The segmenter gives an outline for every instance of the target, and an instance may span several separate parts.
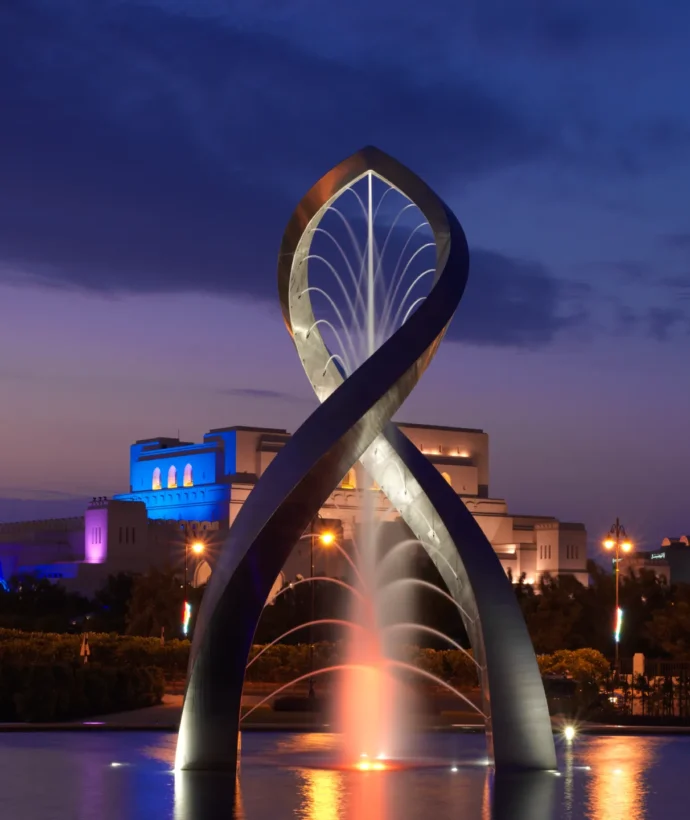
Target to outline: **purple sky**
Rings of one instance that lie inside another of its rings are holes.
[[[467,232],[473,259],[466,296],[437,359],[400,414],[404,420],[483,427],[492,435],[492,494],[507,497],[511,509],[585,522],[593,539],[618,516],[644,545],[690,529],[690,392],[687,369],[690,340],[690,115],[688,111],[690,6],[671,1],[439,0],[428,17],[419,3],[353,0],[345,4],[244,0],[229,5],[218,0],[83,3],[79,0],[7,0],[0,8],[0,399],[0,520],[79,511],[82,496],[106,495],[127,489],[128,445],[135,439],[161,434],[197,439],[212,426],[255,423],[294,429],[315,406],[278,312],[274,266],[282,231],[297,200],[325,170],[364,144],[375,143],[423,175],[453,207]]]

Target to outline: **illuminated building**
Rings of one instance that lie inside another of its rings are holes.
[[[239,426],[210,430],[199,444],[172,438],[156,438],[137,441],[130,449],[130,491],[109,499],[93,499],[83,518],[0,525],[0,578],[31,571],[55,579],[82,579],[74,585],[88,589],[110,572],[129,570],[142,572],[153,566],[176,566],[182,556],[185,539],[208,536],[219,543],[255,484],[291,435],[284,429]],[[399,426],[445,477],[466,503],[515,582],[538,583],[542,575],[570,574],[586,585],[586,532],[583,524],[561,523],[553,517],[510,514],[505,500],[489,496],[489,436],[482,429],[403,424]],[[398,519],[382,494],[355,469],[349,472],[321,510],[321,517],[332,523],[345,541],[351,539],[356,525],[362,521],[362,493],[376,492],[378,513],[385,521]],[[297,545],[284,571],[285,578],[307,575],[308,538]],[[316,550],[316,571],[336,575],[346,574],[333,550]],[[212,549],[192,570],[192,584],[207,580],[214,556]]]

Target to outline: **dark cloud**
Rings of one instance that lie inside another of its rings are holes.
[[[124,292],[201,290],[274,295],[273,271],[280,238],[295,202],[321,172],[366,142],[379,142],[404,158],[425,144],[427,170],[438,176],[441,163],[469,175],[533,157],[548,149],[548,139],[507,104],[461,78],[441,82],[433,89],[410,87],[380,66],[347,66],[305,53],[286,41],[220,26],[216,21],[171,14],[161,7],[109,3],[106,12],[57,13],[60,7],[28,2],[0,8],[0,106],[4,113],[0,139],[0,276],[12,282],[23,276],[38,284]]]
[[[668,233],[662,237],[664,244],[671,248],[684,251],[690,250],[690,231],[686,232]]]
[[[644,281],[650,277],[650,269],[648,264],[644,262],[633,260],[619,260],[612,263],[604,264],[597,264],[597,267],[614,271],[624,279],[634,282]]]
[[[669,290],[674,301],[686,301],[690,300],[690,273],[683,275],[665,277],[662,281],[663,286]]]
[[[400,49],[354,51],[342,60],[338,26],[322,27],[327,34],[308,48],[296,38],[261,31],[246,22],[249,6],[238,5],[236,19],[220,4],[106,2],[88,5],[67,1],[16,0],[0,6],[0,110],[4,111],[0,139],[0,280],[116,293],[199,291],[275,299],[275,263],[280,237],[296,200],[324,170],[360,146],[372,142],[409,162],[442,191],[460,174],[467,179],[521,163],[559,156],[562,149],[561,127],[469,72],[447,71],[439,59],[433,78],[400,68]],[[451,334],[474,342],[527,345],[548,343],[561,330],[585,321],[584,297],[538,264],[476,249],[468,294]],[[611,27],[611,13],[590,2],[560,5],[506,2],[472,3],[462,25],[475,36],[524,36],[567,51],[629,28],[632,13]],[[408,38],[407,66],[432,66],[438,44],[428,35]],[[646,126],[645,139],[667,146],[674,123],[663,120],[663,127]],[[303,3],[297,7],[310,14],[313,4]],[[349,12],[358,20],[360,2]]]
[[[569,55],[581,53],[596,46],[633,41],[649,31],[647,15],[641,14],[639,6],[626,0],[609,0],[604,4],[591,0],[548,2],[541,0],[474,0],[468,4],[471,25],[482,42],[498,47],[514,50],[527,45],[552,55]]]
[[[565,282],[555,277],[542,265],[533,261],[516,259],[493,251],[474,249],[471,253],[470,277],[466,291],[449,332],[450,337],[477,344],[529,347],[541,346],[550,343],[559,332],[582,325],[589,319],[585,303],[590,288],[585,284]]]
[[[690,319],[686,311],[676,308],[658,307],[654,307],[648,310],[647,319],[650,335],[659,341],[664,342],[670,339],[678,329],[684,330],[686,332],[690,331]]]

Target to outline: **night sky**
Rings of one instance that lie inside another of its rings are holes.
[[[486,428],[492,439],[492,495],[506,497],[512,510],[584,522],[596,542],[618,514],[640,545],[690,530],[690,390],[688,379],[690,272],[690,4],[671,0],[436,0],[432,3],[378,0],[226,0],[98,0],[2,0],[0,11],[0,520],[81,511],[82,498],[128,490],[128,445],[137,438],[178,434],[193,441],[213,426],[256,424],[294,429],[316,405],[279,315],[274,271],[280,238],[295,203],[322,173],[364,144],[376,144],[421,174],[455,209],[471,243],[472,263],[467,294],[435,362],[398,416],[401,420]]]

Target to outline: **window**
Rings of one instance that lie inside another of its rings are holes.
[[[446,472],[442,472],[441,474],[442,476],[448,484],[452,486],[452,480],[450,475]]]
[[[351,468],[348,472],[341,483],[341,488],[346,489],[356,489],[357,485],[356,472],[354,468]]]
[[[543,558],[543,545],[540,545],[540,560],[544,559]]]
[[[186,487],[193,487],[193,473],[191,464],[187,464],[184,469],[183,484]]]
[[[169,468],[168,475],[167,486],[169,489],[177,487],[177,471],[174,465]]]
[[[160,468],[156,467],[153,472],[152,485],[152,490],[159,490],[162,488],[161,481],[161,472]]]

